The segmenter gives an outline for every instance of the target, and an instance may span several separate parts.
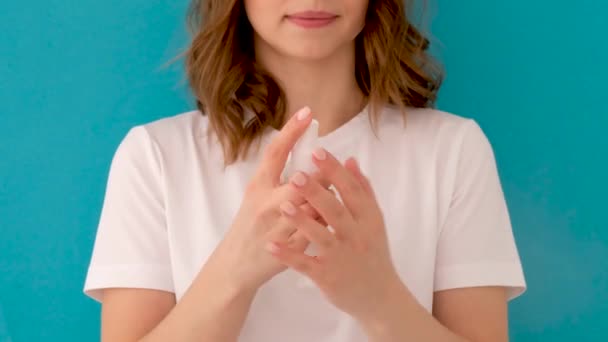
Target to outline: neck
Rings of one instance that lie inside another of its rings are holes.
[[[328,58],[317,60],[298,59],[282,55],[267,46],[258,46],[264,43],[258,43],[256,47],[256,59],[277,81],[286,95],[288,117],[304,106],[309,106],[315,119],[319,122],[319,135],[326,135],[339,127],[357,115],[362,109],[364,102],[364,97],[356,82],[355,73],[355,51],[354,44],[341,48]]]

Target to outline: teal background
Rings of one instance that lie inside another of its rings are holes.
[[[187,1],[111,0],[101,1],[35,0],[0,2],[0,341],[97,341],[99,306],[81,293],[101,206],[109,164],[117,144],[131,126],[192,108],[192,102],[185,87],[180,63],[162,68],[188,42],[183,19]],[[510,320],[512,341],[608,341],[608,252],[607,205],[608,145],[608,103],[606,99],[608,2],[587,0],[572,1],[558,0],[462,1],[438,0],[432,28],[449,75],[441,93],[440,108],[477,119],[494,146],[529,286],[528,293],[511,303]]]

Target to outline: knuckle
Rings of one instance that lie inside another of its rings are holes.
[[[252,221],[255,225],[259,225],[267,220],[267,216],[268,216],[266,211],[262,209],[258,209],[256,210],[255,210],[252,216]]]
[[[317,184],[313,184],[315,182],[310,182],[306,184],[310,186],[305,185],[303,188],[304,193],[308,196],[312,197],[313,198],[319,198],[319,196],[321,196],[323,191],[325,191],[323,187]],[[309,185],[313,183],[312,186]]]
[[[304,198],[294,186],[288,185],[285,187],[287,188],[285,193],[286,199],[287,199],[298,205],[304,205],[306,202]]]
[[[332,181],[338,179],[339,177],[337,167],[334,166],[336,165],[327,165],[323,171],[328,181],[329,181],[333,183]]]
[[[342,222],[346,220],[348,216],[347,217],[347,212],[345,208],[344,207],[340,205],[336,205],[336,206],[334,210],[336,218],[338,222]]]
[[[370,243],[362,239],[358,239],[353,242],[354,250],[359,253],[365,254],[369,252],[371,247],[370,248]]]
[[[360,189],[359,185],[354,182],[350,181],[348,182],[346,182],[344,186],[346,192],[353,195],[357,195],[360,191]]]
[[[279,217],[278,213],[270,202],[266,201],[262,201],[257,203],[253,218],[257,222],[272,222],[271,220],[275,219]]]

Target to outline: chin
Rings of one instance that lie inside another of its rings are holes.
[[[319,38],[309,40],[297,39],[284,39],[278,44],[273,44],[272,48],[282,56],[302,60],[323,60],[339,54],[344,47],[342,40],[317,39]]]
[[[333,47],[321,46],[309,46],[302,45],[296,46],[286,47],[278,50],[283,56],[288,57],[295,59],[302,60],[322,60],[326,59],[330,57],[336,53],[337,48]]]

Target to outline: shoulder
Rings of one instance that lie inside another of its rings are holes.
[[[437,181],[444,185],[443,189],[452,189],[462,175],[473,172],[475,168],[486,168],[490,170],[494,167],[494,152],[489,139],[475,119],[469,117],[431,108],[410,108],[406,113],[406,126],[403,130],[403,118],[398,110],[390,109],[388,113],[383,113],[380,126],[381,132],[380,137],[385,137],[383,146],[393,146],[394,152],[404,151],[402,154],[413,167],[418,167],[422,175],[433,171],[436,176]]]
[[[407,108],[408,124],[414,125],[418,127],[426,127],[435,129],[438,128],[447,128],[460,126],[473,119],[455,113],[449,112],[434,108],[411,108]]]
[[[151,139],[164,145],[168,142],[194,138],[196,139],[205,138],[208,126],[208,118],[196,109],[167,116],[151,121],[143,123],[138,126],[144,129],[149,135]]]
[[[432,146],[435,151],[438,149],[446,149],[451,150],[456,146],[460,146],[464,143],[469,144],[488,144],[487,137],[476,120],[470,117],[433,108],[416,108],[410,107],[406,109],[406,125],[404,130],[400,130],[401,135],[411,143],[415,143],[421,148],[424,146]],[[397,127],[403,127],[403,118],[398,109],[392,106],[388,106],[383,110],[380,122],[380,129],[387,130],[393,130]]]
[[[212,150],[215,152],[219,148],[218,144],[209,141],[209,121],[208,116],[204,115],[198,110],[192,110],[175,114],[134,126],[131,130],[139,130],[144,132],[155,146],[165,155],[184,154],[190,152]]]
[[[208,161],[214,161],[221,156],[221,148],[218,144],[210,143],[208,131],[209,119],[197,110],[175,114],[135,125],[131,127],[121,142],[118,149],[117,154],[122,155],[131,160],[147,160],[154,163],[159,169],[166,169],[168,164],[174,164],[182,167],[194,159],[194,155],[201,157]]]

